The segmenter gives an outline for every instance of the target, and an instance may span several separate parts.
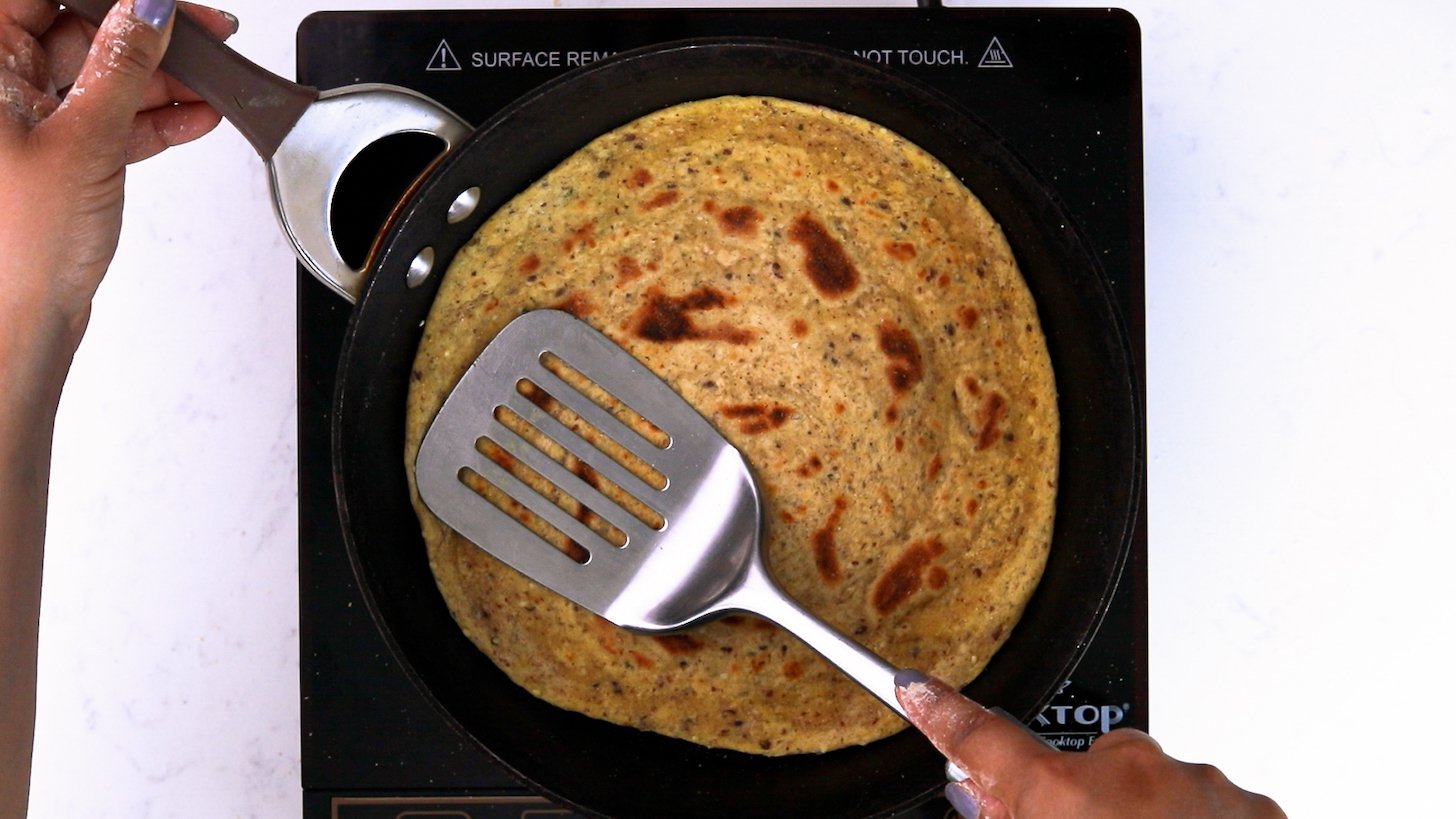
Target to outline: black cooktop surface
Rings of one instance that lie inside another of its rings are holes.
[[[997,133],[1058,197],[1101,264],[1125,321],[1140,391],[1144,356],[1140,59],[1138,27],[1132,17],[1116,11],[864,8],[776,10],[547,10],[321,13],[306,19],[298,32],[299,80],[324,88],[362,82],[384,82],[415,88],[477,124],[531,88],[574,68],[641,45],[695,36],[740,35],[781,37],[823,44],[912,75],[956,100]],[[350,306],[300,270],[298,287],[302,749],[305,816],[338,819],[416,816],[486,817],[571,815],[525,789],[439,713],[396,660],[372,619],[353,575],[336,511],[329,447],[334,374]],[[1147,727],[1146,612],[1146,502],[1140,504],[1134,544],[1111,608],[1081,664],[1031,726],[1056,746],[1078,751],[1112,726]],[[361,257],[393,197],[375,194],[375,202],[350,197],[352,211],[341,219],[339,241]],[[379,168],[399,168],[423,161],[418,145],[400,144]],[[410,174],[379,170],[364,188],[384,192]],[[942,817],[947,805],[936,799],[899,816]]]

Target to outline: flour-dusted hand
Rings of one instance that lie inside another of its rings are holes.
[[[90,301],[114,253],[119,235],[125,165],[205,134],[219,122],[219,115],[189,90],[157,71],[171,28],[174,0],[123,0],[111,10],[99,32],[79,18],[43,0],[0,0],[0,169],[5,183],[0,190],[0,244],[7,252],[0,264],[0,316],[66,321],[72,346],[79,341]],[[185,10],[216,35],[227,36],[236,29],[236,19],[217,11],[192,6]]]
[[[946,786],[946,797],[966,819],[1036,819],[1065,817],[1123,819],[1178,817],[1185,819],[1277,819],[1285,814],[1271,799],[1238,788],[1213,766],[1183,763],[1165,755],[1158,744],[1144,732],[1123,728],[1100,737],[1086,753],[1061,752],[1039,741],[1022,726],[976,704],[942,682],[912,671],[903,671],[896,677],[898,698],[911,722],[922,731],[943,755],[967,774],[967,780]]]
[[[46,0],[0,0],[0,658],[0,817],[19,817],[26,812],[34,718],[36,653],[51,438],[61,388],[86,325],[94,295],[117,248],[121,226],[125,166],[208,132],[220,116],[186,89],[157,71],[171,30],[175,0],[121,0],[98,30]],[[236,28],[236,20],[218,11],[189,6],[185,11],[218,36],[229,36]]]

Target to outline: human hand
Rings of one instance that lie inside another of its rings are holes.
[[[0,211],[0,248],[0,324],[11,337],[0,337],[0,351],[8,358],[24,349],[40,350],[55,341],[67,364],[84,329],[93,296],[115,252],[120,232],[125,166],[201,136],[217,125],[220,115],[188,89],[156,70],[170,34],[175,0],[123,0],[112,9],[99,30],[47,0],[0,0]],[[236,31],[236,18],[214,10],[184,4],[184,11],[217,36],[225,37]]]
[[[1277,819],[1286,815],[1271,799],[1239,789],[1213,766],[1183,763],[1165,755],[1153,739],[1141,731],[1120,728],[1099,738],[1086,753],[1059,752],[1030,735],[1025,727],[985,709],[939,681],[908,670],[896,676],[896,694],[910,721],[922,731],[942,754],[969,775],[965,782],[948,784],[945,796],[966,819],[1037,819],[1041,817],[1107,817],[1121,819],[1148,817]]]

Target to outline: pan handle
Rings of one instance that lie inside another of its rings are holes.
[[[186,15],[178,13],[162,68],[201,96],[231,122],[259,153],[268,167],[276,214],[301,263],[317,278],[349,302],[358,301],[367,279],[366,272],[346,263],[333,236],[331,206],[342,174],[361,151],[379,140],[400,133],[428,133],[442,141],[442,153],[453,149],[473,131],[467,122],[434,101],[408,89],[377,84],[359,85],[324,92],[281,78],[233,51]],[[65,7],[99,26],[114,0],[68,0]]]

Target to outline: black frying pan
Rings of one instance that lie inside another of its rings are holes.
[[[404,411],[413,355],[440,276],[454,254],[498,206],[596,136],[665,105],[726,94],[763,94],[823,105],[873,120],[903,135],[943,161],[977,194],[1004,229],[1038,305],[1058,383],[1063,435],[1056,530],[1045,576],[1016,630],[967,694],[1028,720],[1043,707],[1076,664],[1100,624],[1126,557],[1139,498],[1143,437],[1125,331],[1099,267],[1054,197],[995,135],[951,101],[910,80],[830,50],[779,40],[740,39],[672,42],[600,62],[543,86],[496,115],[451,151],[402,204],[374,250],[367,275],[325,282],[342,293],[362,291],[342,348],[334,406],[332,441],[337,498],[350,557],[377,623],[405,668],[451,724],[524,780],[582,812],[620,816],[871,816],[889,814],[922,801],[942,784],[941,759],[913,730],[872,744],[819,755],[767,758],[711,749],[590,719],[537,700],[510,682],[456,627],[436,589],[409,497],[403,462]],[[233,117],[249,119],[235,108],[266,97],[193,87]],[[195,27],[179,25],[173,52],[238,61],[236,54],[197,49]],[[303,116],[316,94],[285,84],[285,118]],[[245,132],[267,159],[297,132]],[[168,70],[191,84],[192,75],[229,73],[169,56]],[[98,20],[110,0],[85,0],[71,6]],[[278,85],[254,71],[240,80],[243,88]],[[459,203],[479,200],[465,216]]]
[[[1046,574],[1021,623],[968,694],[1025,718],[1033,717],[1072,670],[1102,617],[1127,553],[1138,499],[1142,438],[1126,337],[1106,283],[1090,253],[1053,197],[994,135],[953,103],[913,82],[827,49],[782,41],[739,39],[679,42],[649,47],[565,76],[527,95],[483,125],[429,176],[382,239],[371,278],[351,320],[342,353],[334,409],[334,462],[341,514],[355,567],[379,623],[404,663],[449,719],[519,776],[556,798],[585,811],[612,815],[863,816],[885,814],[922,800],[942,783],[940,758],[919,735],[911,731],[873,744],[824,754],[771,759],[704,748],[583,717],[544,703],[515,686],[459,632],[438,595],[409,498],[402,457],[403,413],[413,355],[439,276],[411,288],[409,268],[427,246],[442,267],[495,209],[591,139],[630,120],[671,104],[725,94],[764,94],[823,105],[876,121],[909,138],[952,168],[1001,223],[1036,299],[1058,381],[1063,441],[1056,532]],[[462,191],[480,188],[480,203],[470,217],[451,225],[444,216]]]

